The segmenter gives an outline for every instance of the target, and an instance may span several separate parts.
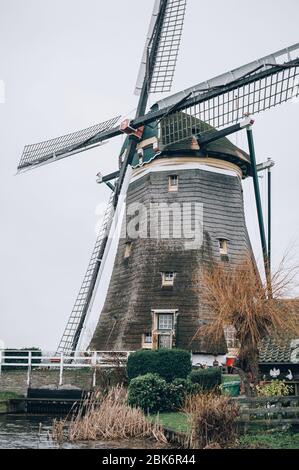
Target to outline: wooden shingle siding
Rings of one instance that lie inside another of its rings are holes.
[[[214,260],[220,261],[219,238],[228,238],[228,252],[229,262],[236,262],[247,253],[252,253],[245,223],[243,200],[243,193],[240,178],[201,169],[179,169],[175,171],[155,171],[139,178],[130,184],[127,199],[128,206],[135,201],[144,204],[149,209],[151,203],[202,203],[204,231],[203,236],[203,246],[196,250],[185,250],[184,239],[155,239],[147,238],[132,239],[131,255],[124,260],[125,245],[128,239],[120,239],[112,275],[105,303],[90,347],[100,350],[133,350],[140,349],[142,344],[142,335],[152,330],[152,309],[178,309],[176,332],[176,346],[201,352],[215,352],[215,348],[200,341],[190,343],[198,328],[204,322],[211,321],[211,314],[201,303],[202,290],[201,279],[201,269],[204,263],[208,263]],[[171,271],[176,273],[174,284],[171,289],[162,289],[161,272]],[[172,174],[179,175],[178,192],[168,192],[168,177]],[[219,353],[225,352],[225,346],[221,344]],[[144,223],[141,217],[140,224]]]

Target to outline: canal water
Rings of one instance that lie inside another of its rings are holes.
[[[114,449],[118,448],[137,449],[143,449],[164,448],[167,447],[148,440],[134,440],[111,442],[94,441],[70,443],[66,442],[62,444],[55,443],[51,437],[51,432],[53,417],[38,415],[0,415],[0,449],[22,449],[26,448],[35,449],[57,448],[72,449],[86,448],[101,449]]]

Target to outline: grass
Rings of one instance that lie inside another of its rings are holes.
[[[21,395],[11,391],[0,391],[0,401],[4,401],[15,398],[20,398],[23,396]]]
[[[163,413],[159,413],[159,415],[153,415],[152,414],[151,419],[155,420],[158,416],[160,424],[165,427],[181,432],[187,432],[189,428],[186,414],[185,414],[181,412],[165,412]]]
[[[299,434],[291,431],[282,432],[276,431],[277,432],[266,433],[266,432],[254,434],[249,433],[239,438],[239,447],[244,448],[257,448],[280,449],[299,449]]]
[[[299,433],[290,430],[282,432],[283,431],[278,431],[268,432],[260,428],[255,430],[250,431],[245,435],[238,437],[238,448],[253,448],[276,449],[299,449]],[[168,428],[170,428],[179,432],[187,432],[189,427],[188,425],[187,416],[181,412],[159,413],[159,420],[162,425]],[[151,419],[155,419],[158,415],[153,415]]]
[[[23,396],[14,392],[8,391],[0,391],[0,413],[6,413],[7,411],[7,403],[9,399],[17,398],[21,398]]]

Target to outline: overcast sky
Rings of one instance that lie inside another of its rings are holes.
[[[121,136],[102,147],[15,177],[16,168],[24,145],[37,142],[88,126],[120,114],[125,115],[136,107],[137,100],[133,92],[154,0],[4,0],[0,0],[0,78],[5,84],[5,102],[0,105],[1,164],[0,175],[1,208],[0,277],[0,338],[7,347],[39,346],[44,349],[55,350],[70,312],[86,268],[95,239],[96,206],[108,198],[109,188],[94,183],[97,171],[105,173],[117,169],[117,157],[122,141]],[[175,92],[299,41],[298,32],[299,0],[208,0],[188,0],[187,14],[173,90]],[[258,162],[272,156],[276,163],[273,173],[273,255],[276,264],[291,245],[294,258],[299,238],[298,185],[299,167],[298,132],[299,104],[289,103],[256,116],[254,130]],[[261,258],[252,186],[252,180],[244,182],[246,201],[246,215],[251,238],[257,257]],[[237,142],[246,149],[245,139],[240,135]],[[261,179],[261,187],[264,200],[265,184]],[[159,97],[151,96],[151,104]]]

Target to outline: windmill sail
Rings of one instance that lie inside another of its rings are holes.
[[[104,252],[109,231],[112,223],[114,211],[113,202],[113,194],[112,192],[104,216],[102,226],[96,241],[89,264],[80,289],[69,318],[62,337],[59,344],[57,352],[61,353],[62,352],[67,355],[73,353],[76,349],[84,323],[88,310],[91,299]]]
[[[206,132],[206,122],[217,129],[239,121],[245,116],[252,115],[276,106],[299,96],[299,43],[227,73],[202,83],[157,103],[158,107],[162,113],[161,128],[163,137],[161,143],[162,147],[185,139],[195,134]]]
[[[151,65],[148,71],[147,66],[147,60],[144,68],[139,77],[141,81],[140,90],[145,89],[140,95],[139,103],[136,114],[137,118],[145,112],[148,96],[148,91],[165,91],[169,90],[172,82],[181,35],[186,5],[186,0],[156,0],[154,12],[146,45],[146,57]],[[103,232],[97,241],[89,266],[78,296],[61,341],[59,345],[59,351],[70,352],[76,350],[89,311],[102,263],[102,259],[107,252],[107,242],[113,219],[113,210],[118,201],[118,197],[125,189],[123,183],[129,180],[130,172],[128,168],[130,159],[135,153],[137,142],[132,141],[130,145],[127,158],[123,163],[115,193],[114,201],[110,203],[111,208],[107,208],[107,222],[104,222]],[[94,135],[88,138],[89,143],[100,140],[100,136]],[[151,84],[150,90],[143,88],[144,83]],[[110,128],[116,123],[114,122],[110,124]],[[83,146],[80,142],[75,146]]]
[[[120,201],[116,208],[114,206],[114,193],[111,193],[110,198],[105,213],[100,231],[84,278],[79,292],[58,347],[58,352],[62,352],[65,354],[70,354],[75,352],[82,338],[82,333],[92,309],[95,295],[99,283],[104,270],[109,251],[115,237],[119,236],[120,225],[124,215],[127,189],[131,178],[132,170],[129,168],[124,181],[120,196]]]
[[[104,138],[101,134],[113,127],[121,116],[116,117],[82,130],[75,132],[56,138],[42,142],[25,146],[17,170],[22,171],[60,159],[90,148],[95,145],[99,145]],[[97,138],[95,143],[93,138]]]
[[[165,12],[159,38],[159,46],[156,54],[154,67],[150,83],[150,93],[165,92],[170,92],[175,70],[182,34],[183,27],[186,8],[186,0],[166,0],[166,5]],[[158,15],[163,0],[156,0],[150,24],[136,85],[135,94],[139,95],[141,91],[143,84],[147,74],[148,63],[148,59],[151,47],[151,42],[155,28]]]

